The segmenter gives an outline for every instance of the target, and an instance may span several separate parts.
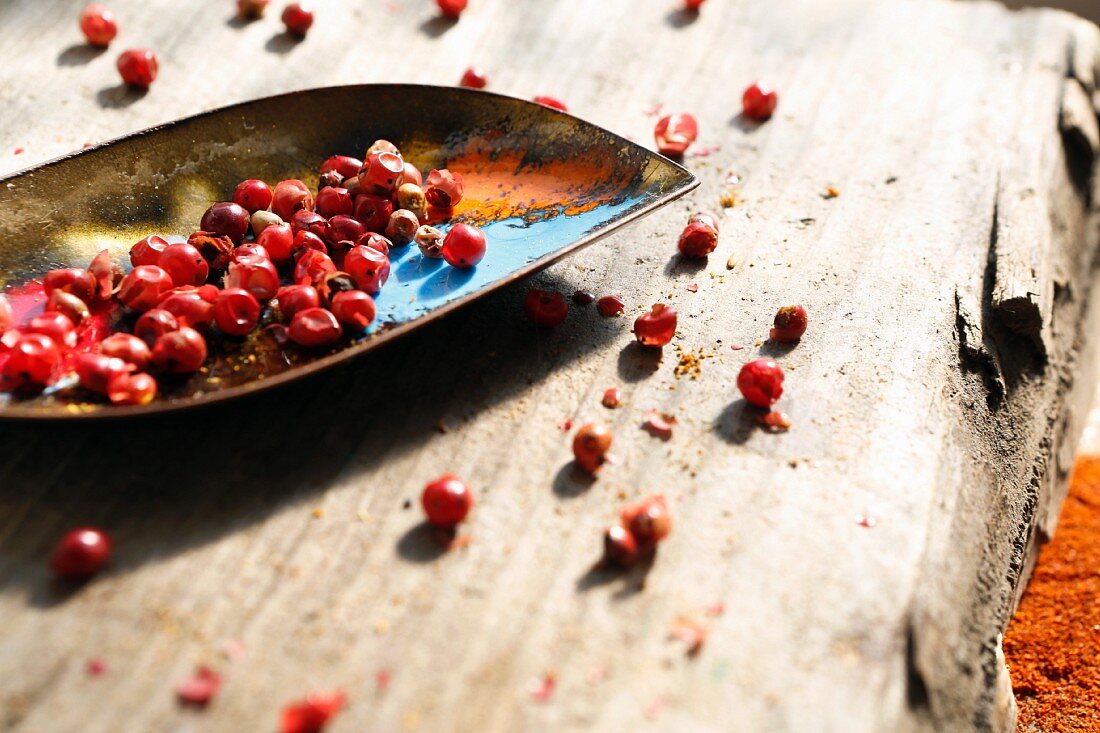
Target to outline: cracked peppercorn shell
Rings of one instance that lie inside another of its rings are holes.
[[[99,344],[99,353],[111,358],[116,358],[134,366],[139,371],[144,370],[150,362],[152,355],[150,348],[143,340],[134,335],[120,332],[111,335]]]
[[[196,248],[206,261],[211,272],[220,272],[225,270],[230,263],[234,246],[232,240],[227,236],[219,236],[212,233],[201,231],[196,231],[189,236],[187,243]]]
[[[443,257],[443,248],[444,234],[438,229],[429,225],[422,225],[417,229],[414,239],[423,256],[429,258],[438,259]]]
[[[404,246],[413,241],[420,226],[419,220],[413,212],[403,209],[398,209],[392,213],[386,227],[385,236],[396,246]]]
[[[780,366],[773,359],[761,358],[750,361],[742,366],[737,379],[738,388],[747,402],[757,407],[770,408],[782,396],[784,375]]]
[[[59,290],[54,290],[48,297],[46,309],[62,313],[68,317],[74,324],[79,325],[85,322],[90,316],[90,311],[86,303],[75,295]],[[5,311],[4,307],[7,302],[0,294],[0,334],[5,330]],[[10,323],[11,314],[9,305],[7,321]]]
[[[9,391],[27,387],[40,388],[46,386],[49,382],[54,370],[60,362],[62,357],[61,349],[53,339],[43,334],[28,333],[20,335],[18,339],[7,352],[8,358],[0,368],[0,389]]]
[[[777,93],[769,82],[762,80],[758,80],[748,87],[743,94],[742,101],[744,117],[758,121],[766,121],[773,115],[777,105],[778,98]]]
[[[276,295],[279,311],[284,320],[290,321],[299,312],[307,309],[320,307],[320,295],[312,285],[290,285],[280,288]]]
[[[133,370],[134,366],[118,358],[96,353],[86,352],[75,355],[73,363],[73,367],[81,387],[86,390],[99,394],[107,394],[109,381],[115,374],[126,373]]]
[[[137,406],[148,405],[156,396],[158,387],[155,379],[147,373],[134,373],[126,372],[112,375],[108,383],[107,395],[112,404]]]
[[[151,347],[161,335],[180,329],[180,323],[174,314],[162,308],[153,308],[141,314],[135,323],[133,331],[135,336],[142,339],[145,343]]]
[[[36,333],[48,336],[60,346],[70,349],[77,345],[77,336],[74,322],[64,314],[54,311],[45,311],[31,318],[23,327],[23,333]]]
[[[637,340],[642,346],[657,348],[662,347],[670,342],[675,334],[678,319],[676,311],[672,307],[662,303],[657,303],[652,306],[651,310],[638,317],[634,323],[634,333]]]

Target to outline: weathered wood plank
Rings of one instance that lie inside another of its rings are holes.
[[[435,22],[429,0],[359,3],[319,0],[317,26],[299,46],[278,36],[275,18],[237,28],[229,4],[115,1],[123,28],[117,47],[146,44],[162,55],[162,78],[142,99],[116,87],[114,53],[88,54],[69,21],[81,4],[21,0],[0,6],[0,87],[7,123],[0,131],[0,167],[10,169],[198,109],[315,84],[380,81],[453,83],[468,62],[486,66],[497,92],[562,96],[580,116],[648,141],[654,103],[697,113],[711,156],[687,158],[705,184],[684,207],[659,214],[542,275],[543,285],[623,294],[633,310],[665,297],[681,311],[680,349],[710,353],[697,380],[675,378],[673,349],[657,362],[631,347],[627,320],[604,320],[582,308],[553,333],[532,331],[520,316],[521,287],[496,296],[352,367],[256,399],[184,416],[92,427],[0,428],[0,729],[14,731],[269,730],[279,704],[315,688],[346,688],[353,702],[333,731],[677,730],[909,731],[1008,728],[1012,715],[998,639],[1041,534],[1051,531],[1091,382],[1095,309],[1088,309],[1098,238],[1059,125],[1070,114],[1087,137],[1088,117],[1062,103],[1067,78],[1089,90],[1080,60],[1097,53],[1092,28],[1050,11],[1009,14],[995,4],[892,0],[711,0],[696,21],[660,3],[478,0],[456,26]],[[735,373],[766,333],[776,307],[796,300],[810,308],[812,328],[799,346],[779,354],[788,373],[784,407],[795,423],[788,435],[761,434],[734,392]],[[677,525],[639,592],[636,578],[590,577],[600,531],[626,497],[660,490],[672,499]],[[444,469],[466,476],[479,493],[467,549],[439,556],[404,503]],[[114,571],[70,595],[53,588],[43,561],[57,535],[77,522],[105,525],[119,545]],[[731,170],[741,176],[743,205],[722,211],[723,245],[702,268],[671,261],[675,236],[689,209],[714,208]],[[571,472],[564,419],[612,423],[618,462],[590,485]],[[222,696],[199,716],[176,708],[171,689],[199,661],[214,662],[227,677]],[[760,128],[736,119],[741,89],[756,76],[769,76],[781,90],[780,114]],[[680,615],[708,625],[709,641],[694,660],[667,633]],[[1035,293],[1039,328],[1020,335],[996,305]],[[667,444],[638,429],[650,407],[676,413],[681,425]],[[552,669],[559,679],[551,701],[534,703],[527,686]],[[248,656],[232,663],[218,653],[223,638],[242,639]],[[598,398],[609,385],[623,389],[625,408],[606,412]],[[97,655],[113,670],[90,680],[82,664]],[[389,691],[375,692],[375,672],[392,670]]]

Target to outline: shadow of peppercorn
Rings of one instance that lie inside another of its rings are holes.
[[[629,568],[622,568],[609,563],[605,560],[598,561],[576,581],[576,591],[580,593],[616,582],[620,580],[623,586],[612,594],[612,599],[619,600],[634,595],[644,590],[648,575],[654,565],[656,557],[656,550],[650,550],[641,556],[636,564]]]
[[[592,475],[578,467],[575,461],[570,460],[559,469],[555,475],[552,486],[554,494],[563,498],[576,498],[586,493],[597,482],[597,477]]]
[[[96,94],[97,103],[104,109],[123,109],[144,98],[148,93],[148,89],[139,88],[122,84],[99,90]]]
[[[675,253],[666,264],[664,269],[665,275],[674,276],[682,273],[695,274],[706,269],[708,262],[708,258],[687,258]]]
[[[411,562],[424,563],[433,561],[447,553],[447,545],[442,534],[446,532],[424,521],[412,527],[402,535],[397,544],[396,551],[400,557]]]
[[[715,423],[715,431],[725,440],[736,445],[745,444],[756,430],[761,429],[759,418],[765,411],[751,405],[743,399],[738,399],[727,406],[719,416]]]
[[[265,49],[270,52],[282,55],[289,53],[297,47],[304,39],[302,36],[298,36],[285,31],[272,36],[265,44]]]
[[[440,15],[436,15],[422,22],[419,27],[422,33],[431,38],[437,38],[441,36],[452,28],[458,23],[458,19]]]
[[[75,44],[63,50],[58,56],[56,62],[57,66],[62,67],[80,66],[86,64],[102,55],[107,49],[103,47],[99,47],[88,44]]]
[[[698,10],[692,10],[684,8],[673,8],[665,16],[666,23],[674,28],[681,28],[689,26],[696,22],[699,18],[701,14]]]
[[[638,382],[651,376],[658,371],[662,358],[662,349],[645,347],[633,340],[623,348],[619,354],[617,367],[620,378],[629,382]]]
[[[238,14],[234,14],[227,19],[226,24],[229,28],[239,29],[243,28],[260,19],[256,18],[251,18],[243,17]]]
[[[747,117],[743,113],[739,113],[730,119],[730,126],[735,127],[745,133],[752,133],[764,125],[764,121],[760,121]]]
[[[621,338],[621,329],[592,329],[590,319],[576,316],[548,334],[528,327],[521,305],[529,285],[571,293],[579,286],[555,273],[542,273],[535,281],[508,287],[354,361],[271,390],[193,410],[126,420],[45,424],[0,424],[0,594],[23,593],[28,604],[50,606],[81,592],[79,588],[55,586],[47,563],[55,543],[64,532],[78,526],[98,526],[111,536],[115,550],[105,577],[120,576],[239,532],[288,509],[307,511],[311,501],[347,474],[371,471],[393,456],[425,445],[442,421],[459,430],[462,421],[528,391],[583,355]],[[402,502],[431,476],[410,476],[407,482],[350,489],[382,500],[403,523],[414,525],[421,520],[417,509],[402,510]],[[399,542],[399,557],[424,557],[422,530]]]
[[[759,349],[759,355],[771,358],[779,358],[788,354],[798,346],[799,341],[787,342],[780,342],[769,339],[763,343]]]

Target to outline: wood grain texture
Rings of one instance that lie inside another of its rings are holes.
[[[1013,708],[998,639],[1039,541],[1052,530],[1089,396],[1097,309],[1089,307],[1098,235],[1087,204],[1092,183],[1061,135],[1064,85],[1096,39],[1090,26],[1053,11],[1009,13],[994,4],[898,0],[712,0],[695,20],[661,3],[481,0],[455,25],[434,20],[429,0],[317,1],[317,25],[300,45],[279,34],[275,18],[244,26],[230,21],[231,3],[116,0],[123,32],[110,53],[89,53],[72,23],[80,4],[17,0],[0,6],[0,95],[7,124],[0,129],[0,166],[11,170],[94,141],[220,104],[311,85],[379,81],[454,83],[467,63],[484,65],[497,92],[561,96],[581,117],[648,142],[656,103],[697,114],[709,156],[686,159],[705,181],[697,194],[539,276],[544,287],[623,294],[633,313],[662,298],[682,313],[678,350],[708,353],[698,380],[675,377],[676,349],[659,357],[632,347],[628,319],[605,320],[581,307],[556,331],[534,331],[519,315],[524,287],[510,289],[351,366],[265,396],[186,415],[98,426],[0,429],[0,729],[22,733],[274,730],[278,707],[314,689],[346,689],[352,703],[331,731],[845,731],[1009,730]],[[658,490],[670,496],[677,525],[645,579],[590,573],[602,531],[625,499]],[[415,502],[423,482],[446,470],[465,476],[478,492],[466,549],[441,554],[423,529]],[[74,592],[53,586],[44,562],[56,537],[77,523],[105,526],[118,544],[112,571]],[[758,352],[780,357],[788,374],[783,406],[795,423],[787,435],[762,434],[732,386],[741,364]],[[616,462],[594,483],[573,472],[563,420],[603,420],[614,426]],[[673,260],[674,240],[690,209],[720,210],[723,242],[703,266]],[[161,55],[162,77],[143,97],[116,87],[115,50],[140,43]],[[219,699],[201,714],[177,708],[172,689],[199,661],[214,664],[227,680]],[[763,75],[781,89],[779,114],[759,128],[737,118],[741,89]],[[761,345],[777,305],[806,304],[812,328],[793,349]],[[1040,296],[1039,339],[1015,331],[996,309],[998,292]],[[707,625],[710,637],[696,658],[668,634],[679,616]],[[666,444],[639,428],[648,408],[675,413],[681,424]],[[721,211],[717,201],[731,170],[741,177],[742,205]],[[533,701],[529,686],[552,670],[559,684],[548,702]],[[607,412],[598,401],[607,386],[621,387],[626,406]],[[218,652],[225,638],[243,641],[247,656],[231,662]],[[111,665],[106,676],[88,678],[83,664],[95,656]],[[393,673],[388,691],[375,690],[379,669]]]

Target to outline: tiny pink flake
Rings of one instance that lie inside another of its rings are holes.
[[[18,147],[14,149],[14,155],[18,155],[22,154],[25,150],[23,147]]]
[[[243,641],[233,638],[223,640],[220,646],[220,651],[229,661],[236,662],[244,659],[247,654],[247,650]]]
[[[645,716],[648,720],[657,720],[666,706],[665,700],[661,698],[656,698],[647,706],[644,712]]]
[[[724,615],[726,608],[724,603],[720,601],[709,604],[704,610],[704,611],[707,616],[716,617]]]
[[[103,675],[109,670],[106,662],[98,658],[92,658],[87,661],[85,668],[86,674],[91,677],[98,677]]]
[[[693,293],[697,293],[699,289],[699,285],[696,283],[692,283],[685,288],[689,291]]]
[[[544,703],[549,701],[555,691],[557,679],[556,674],[549,672],[532,686],[531,695],[536,702]]]
[[[856,522],[859,526],[867,528],[872,528],[877,525],[878,521],[874,516],[863,514],[858,514],[856,517]]]
[[[176,689],[177,696],[181,704],[197,706],[201,707],[207,705],[219,691],[222,683],[220,675],[209,667],[199,666],[193,675],[180,683]]]
[[[779,411],[773,410],[763,415],[760,419],[761,423],[769,430],[777,432],[786,432],[791,426],[791,421],[789,417],[786,413]]]
[[[375,677],[375,682],[376,692],[381,694],[386,692],[392,679],[392,675],[389,669],[383,668],[376,672]]]
[[[713,145],[715,146],[703,147],[694,148],[688,157],[707,157],[722,150],[720,145]]]
[[[651,410],[645,414],[644,419],[643,427],[653,435],[667,441],[673,434],[673,428],[677,424],[677,420],[674,416],[655,410]]]
[[[665,105],[662,103],[657,103],[657,104],[643,111],[646,116],[653,117],[659,116],[663,110]]]
[[[732,344],[730,348],[735,351],[739,351],[744,349],[746,347],[745,346],[738,344]]]
[[[571,418],[563,421],[557,426],[564,431],[568,431],[572,429],[574,423]]]

